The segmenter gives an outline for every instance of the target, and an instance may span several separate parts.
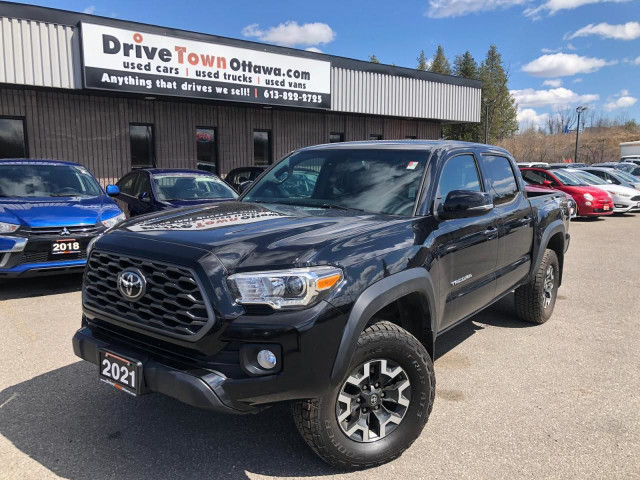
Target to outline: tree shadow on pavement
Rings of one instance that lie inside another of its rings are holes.
[[[48,295],[68,293],[81,290],[82,280],[82,273],[72,274],[49,276],[25,278],[0,279],[0,300],[4,300],[39,297]]]
[[[184,405],[170,398],[157,394],[133,398],[98,381],[98,367],[84,362],[77,362],[0,391],[0,433],[18,449],[57,475],[69,479],[110,478],[126,479],[213,478],[246,479],[249,473],[277,476],[302,477],[338,473],[312,453],[297,432],[288,405],[278,405],[255,415],[240,416],[216,414]]]

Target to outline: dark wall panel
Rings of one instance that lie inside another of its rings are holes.
[[[88,167],[104,184],[114,182],[130,169],[129,123],[146,123],[154,125],[156,160],[158,167],[195,168],[196,160],[195,127],[213,127],[217,129],[220,173],[225,174],[233,168],[253,164],[253,144],[252,133],[254,129],[270,130],[272,137],[272,153],[275,160],[297,148],[328,142],[330,132],[344,133],[346,140],[368,140],[370,134],[382,134],[384,139],[401,139],[411,135],[426,139],[441,138],[441,126],[438,122],[315,111],[267,109],[231,104],[194,103],[94,95],[81,92],[75,92],[11,88],[0,88],[0,115],[25,117],[29,154],[32,158],[46,158],[76,161]]]

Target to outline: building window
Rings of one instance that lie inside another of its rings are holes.
[[[196,127],[196,136],[195,136],[197,151],[197,169],[218,174],[217,156],[216,129],[209,127]]]
[[[0,117],[0,158],[24,158],[28,157],[24,118],[18,118]]]
[[[147,124],[130,124],[130,138],[131,164],[132,168],[155,167],[155,154],[153,130],[153,125]]]
[[[254,152],[254,165],[259,166],[264,166],[272,164],[272,157],[271,132],[267,130],[254,130],[253,134]]]
[[[344,133],[333,132],[331,133],[330,134],[329,139],[330,143],[335,143],[344,142]]]
[[[381,134],[370,134],[369,139],[372,140],[382,140],[382,138],[383,138]]]

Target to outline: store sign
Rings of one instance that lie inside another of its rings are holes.
[[[330,62],[265,52],[254,50],[86,23],[82,22],[81,29],[85,88],[130,92],[148,95],[166,95],[232,101],[326,109],[330,108],[331,84],[330,80],[331,66]]]

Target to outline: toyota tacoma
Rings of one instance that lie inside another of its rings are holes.
[[[437,337],[513,291],[517,315],[526,322],[545,323],[553,312],[569,239],[569,210],[564,193],[528,193],[512,155],[495,146],[449,141],[389,141],[332,144],[298,149],[267,169],[236,201],[156,213],[121,222],[92,242],[84,276],[82,325],[72,340],[76,355],[97,365],[100,380],[133,396],[157,391],[197,407],[228,413],[255,413],[277,402],[291,401],[294,420],[305,441],[322,459],[335,466],[354,469],[375,466],[397,458],[419,436],[431,412],[435,396],[434,358]]]

